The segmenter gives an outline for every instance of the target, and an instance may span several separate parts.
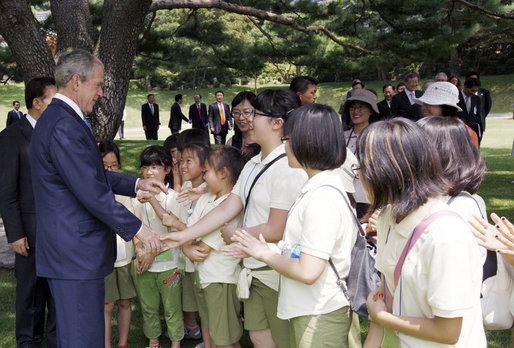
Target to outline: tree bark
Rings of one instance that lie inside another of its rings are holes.
[[[99,37],[99,33],[92,23],[87,0],[51,0],[51,8],[52,14],[55,24],[58,37],[57,48],[57,54],[69,48],[80,48],[90,52],[94,52]]]
[[[55,65],[50,48],[41,34],[38,29],[37,23],[31,11],[29,1],[25,0],[0,0],[0,33],[3,37],[11,50],[25,82],[29,81],[33,78],[43,76],[54,76]]]
[[[97,139],[114,139],[121,121],[125,104],[132,67],[136,51],[138,36],[142,31],[144,20],[152,0],[105,0],[103,5],[102,26],[99,45],[99,58],[105,64],[104,81],[104,97],[99,100],[94,110],[95,115],[92,119],[92,123]]]
[[[145,74],[145,86],[146,92],[150,92],[152,91],[152,87],[151,82],[150,75],[148,71],[146,71]]]

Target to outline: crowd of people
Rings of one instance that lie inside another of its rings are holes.
[[[377,103],[377,94],[355,79],[338,113],[330,106],[316,104],[318,80],[304,75],[293,79],[289,89],[267,89],[256,95],[246,90],[237,94],[229,107],[222,91],[215,92],[216,102],[207,107],[196,94],[187,118],[181,112],[182,95],[176,95],[169,123],[171,134],[162,145],[147,146],[139,156],[141,179],[123,175],[120,150],[111,140],[95,141],[87,115],[103,94],[103,63],[83,50],[73,50],[60,56],[55,78],[35,78],[26,85],[27,114],[0,134],[0,209],[10,243],[16,252],[16,337],[18,346],[41,344],[46,310],[46,341],[48,347],[111,347],[111,315],[118,305],[118,348],[128,347],[132,302],[137,296],[143,317],[142,328],[150,348],[160,347],[160,338],[164,333],[177,348],[183,339],[202,339],[197,348],[238,347],[245,328],[254,347],[362,347],[358,316],[350,310],[351,300],[342,289],[350,272],[352,251],[359,234],[353,218],[355,213],[369,237],[377,242],[375,266],[381,275],[381,285],[366,298],[371,325],[363,347],[380,347],[388,334],[402,347],[487,347],[481,302],[482,282],[500,262],[514,264],[514,226],[505,218],[491,215],[496,227],[487,224],[485,203],[477,193],[486,171],[478,149],[491,103],[488,90],[480,90],[479,74],[468,75],[461,91],[443,72],[417,90],[419,76],[408,73],[402,86],[383,85],[384,100]],[[159,109],[152,94],[141,108],[146,138],[157,139]],[[191,122],[194,128],[180,131],[182,121]],[[225,145],[227,133],[233,127],[236,131]],[[218,146],[211,146],[209,132]]]

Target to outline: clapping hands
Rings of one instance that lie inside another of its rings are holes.
[[[500,217],[496,214],[492,212],[491,218],[497,225],[491,225],[485,220],[478,216],[474,215],[474,220],[469,221],[472,227],[472,231],[481,246],[489,250],[497,252],[504,257],[506,261],[513,265],[514,265],[514,225],[509,220],[504,217]]]

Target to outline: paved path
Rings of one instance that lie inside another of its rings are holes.
[[[8,244],[3,223],[3,222],[0,218],[0,267],[9,268],[14,268],[14,252],[11,246]]]

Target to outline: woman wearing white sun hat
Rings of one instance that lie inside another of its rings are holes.
[[[457,104],[459,101],[459,92],[456,86],[448,82],[436,82],[430,85],[422,96],[418,98],[414,98],[414,102],[422,106],[422,110],[424,117],[435,116],[442,116],[458,118],[457,113],[463,111]],[[474,144],[479,147],[478,137],[475,131],[466,125],[469,134]]]

